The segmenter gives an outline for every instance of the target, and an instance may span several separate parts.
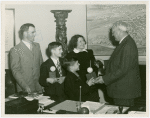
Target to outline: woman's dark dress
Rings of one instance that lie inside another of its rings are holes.
[[[77,77],[74,73],[70,72],[68,72],[64,82],[64,87],[65,93],[67,97],[68,101],[69,100],[79,101],[80,93],[80,85],[81,87],[81,101],[90,101],[99,102],[99,98],[98,91],[92,88],[92,85],[91,87],[87,84],[79,77]]]
[[[86,75],[88,72],[87,73],[87,68],[90,67],[90,59],[91,61],[91,67],[93,68],[94,72],[96,72],[97,74],[98,69],[97,68],[94,64],[95,58],[93,54],[93,51],[91,50],[87,50],[87,52],[85,51],[77,53],[76,53],[73,51],[67,54],[66,58],[68,59],[73,57],[77,58],[80,64],[80,67],[79,74],[82,79],[84,78],[83,82],[84,81],[86,81]]]

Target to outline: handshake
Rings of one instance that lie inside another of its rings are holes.
[[[93,77],[90,79],[85,82],[90,86],[97,84],[103,84],[104,82],[102,76],[100,76],[96,78]]]
[[[58,82],[60,84],[62,84],[64,82],[65,78],[66,77],[61,77],[57,78],[47,78],[46,82],[47,80],[47,82],[52,84]]]

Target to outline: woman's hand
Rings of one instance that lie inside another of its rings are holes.
[[[93,81],[95,81],[93,76],[90,80],[87,80],[87,84],[90,86],[94,85],[95,82]]]

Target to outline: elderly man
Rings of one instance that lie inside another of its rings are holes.
[[[134,99],[141,96],[141,82],[139,73],[138,56],[138,52],[137,47],[134,40],[132,38],[128,33],[127,30],[127,25],[126,23],[121,21],[117,21],[113,26],[112,29],[112,33],[116,40],[119,41],[119,45],[116,47],[109,60],[108,63],[104,63],[106,69],[106,73],[102,78],[102,76],[97,78],[96,83],[103,83],[107,86],[107,90],[109,97],[113,98],[114,102],[115,105],[126,106],[133,106],[134,104]]]
[[[22,25],[19,32],[19,35],[22,40],[21,42],[10,50],[10,65],[13,75],[16,80],[17,86],[17,91],[24,91],[29,93],[34,92],[42,93],[42,88],[39,83],[40,71],[40,65],[42,64],[43,60],[40,48],[40,46],[38,43],[32,42],[34,41],[35,33],[35,26],[32,24],[29,23]]]

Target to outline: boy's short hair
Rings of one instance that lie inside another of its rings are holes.
[[[51,50],[60,46],[62,46],[62,44],[58,42],[51,42],[50,44],[49,42],[48,48],[50,56],[51,56]]]
[[[73,57],[72,58],[66,59],[62,66],[67,70],[70,71],[70,66],[73,66],[76,61],[78,61],[78,59]]]

